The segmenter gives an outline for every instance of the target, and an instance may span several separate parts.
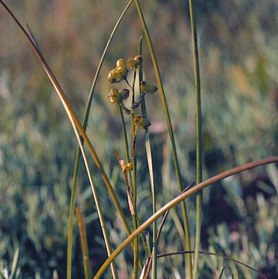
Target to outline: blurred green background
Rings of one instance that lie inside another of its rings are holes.
[[[52,278],[54,270],[58,272],[59,278],[65,278],[67,230],[67,221],[76,142],[68,120],[50,83],[17,27],[0,5],[0,192],[0,268],[10,270],[15,251],[19,249],[18,271],[22,278]],[[201,64],[203,119],[204,163],[205,178],[237,165],[269,156],[278,154],[278,35],[278,3],[274,0],[252,0],[211,1],[197,0],[196,5]],[[61,0],[37,1],[33,0],[17,1],[6,1],[22,23],[28,25],[39,45],[41,50],[61,84],[78,115],[81,119],[96,68],[111,31],[127,1],[111,1],[87,0],[73,1]],[[251,171],[225,181],[220,186],[213,186],[204,192],[204,212],[203,247],[212,251],[232,255],[262,271],[271,278],[277,278],[278,230],[277,211],[277,165]],[[184,184],[194,181],[195,123],[195,108],[191,38],[188,7],[188,2],[179,0],[141,1],[156,52],[164,84],[175,133]],[[107,96],[109,88],[106,76],[118,58],[126,59],[136,55],[139,37],[143,32],[133,5],[121,24],[109,50],[98,81],[88,128],[88,132],[122,200],[125,208],[125,191],[113,153],[114,149],[123,150],[119,118],[116,109],[108,103]],[[160,207],[178,193],[173,171],[165,123],[158,95],[151,97],[147,105],[151,126],[156,174],[158,200]],[[92,268],[95,272],[106,256],[100,230],[85,172],[82,168],[79,177],[77,203],[86,218]],[[139,178],[142,189],[138,201],[143,220],[149,216],[150,203],[144,151],[139,138],[138,151],[140,172]],[[170,220],[158,250],[162,251],[180,248],[180,244],[175,240],[177,232]],[[115,246],[125,237],[109,205],[104,214],[111,224],[110,232]],[[74,251],[74,279],[82,271],[82,263],[79,236],[76,229]],[[202,278],[211,278],[207,267],[212,264],[219,273],[224,263],[211,257],[203,260]],[[151,82],[156,82],[147,48],[144,43],[144,56],[145,74]],[[189,200],[190,218],[192,232],[194,228],[194,201]],[[99,193],[103,193],[101,180],[95,170],[96,180],[99,184]],[[111,204],[105,192],[101,197],[103,204]],[[239,272],[247,278],[257,278],[253,273]],[[164,267],[175,265],[171,260],[163,260]],[[123,279],[129,267],[121,265]]]

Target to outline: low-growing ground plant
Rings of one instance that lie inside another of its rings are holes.
[[[220,145],[214,144],[214,130],[206,127],[213,120],[201,111],[215,100],[203,101],[201,93],[201,79],[196,16],[199,4],[189,0],[188,6],[190,31],[192,38],[192,69],[193,83],[189,106],[193,107],[195,117],[188,126],[194,126],[194,148],[187,151],[190,164],[181,151],[187,145],[176,138],[181,134],[173,125],[171,114],[175,114],[176,107],[171,106],[171,90],[179,89],[178,79],[166,90],[162,81],[162,71],[171,84],[166,64],[163,71],[159,68],[149,29],[145,19],[144,9],[152,9],[154,4],[130,0],[126,5],[116,23],[102,54],[92,83],[82,121],[76,111],[76,105],[66,93],[44,57],[40,42],[29,26],[24,27],[15,14],[4,1],[0,0],[1,11],[5,10],[27,41],[53,86],[72,128],[72,132],[52,119],[44,104],[50,100],[44,96],[45,102],[34,104],[34,118],[40,119],[41,126],[28,128],[28,134],[22,133],[30,119],[18,113],[17,117],[23,123],[14,130],[13,114],[3,117],[3,128],[16,139],[15,134],[23,135],[22,145],[18,147],[19,159],[12,154],[12,148],[18,144],[7,140],[8,144],[0,154],[8,170],[16,166],[18,170],[14,180],[6,176],[3,180],[3,201],[0,249],[0,275],[4,278],[187,278],[274,278],[277,274],[277,167],[278,158],[275,154],[275,139],[269,141],[274,151],[265,158],[260,157],[256,160],[248,153],[239,155],[231,143],[229,155],[223,152]],[[125,36],[113,44],[122,23],[132,8],[140,27],[140,35],[136,39]],[[250,91],[248,80],[253,78],[247,68],[233,67],[232,71],[247,97]],[[263,56],[258,56],[253,86],[259,85],[261,92],[267,89]],[[117,48],[119,43],[129,49],[130,40],[136,40],[136,48],[113,56],[113,66],[109,69],[105,64],[110,48]],[[240,102],[232,95],[227,97],[222,107],[229,107],[239,115],[241,111]],[[187,105],[181,94],[178,103],[177,112]],[[97,97],[96,86],[101,80],[102,86],[102,97]],[[94,107],[94,103],[106,107],[100,115]],[[263,131],[262,114],[255,121],[261,124],[259,134]],[[224,171],[228,157],[234,166]],[[20,102],[15,96],[9,104],[13,110],[16,102]],[[241,187],[247,179],[252,190]],[[22,185],[38,185],[36,190],[32,187],[24,189]],[[178,129],[185,129],[185,121],[178,124]],[[58,129],[54,131],[49,127],[52,122]],[[157,1],[156,6],[163,8],[162,1]],[[152,120],[158,110],[159,120]],[[244,152],[244,142],[237,147]],[[95,140],[95,136],[102,134],[101,140]],[[52,180],[45,177],[50,171]],[[98,124],[91,126],[95,117]],[[244,118],[252,114],[245,111]],[[14,202],[5,205],[6,199]],[[43,162],[36,168],[37,160]],[[52,138],[43,137],[43,132]],[[13,216],[10,221],[4,216]],[[258,101],[264,98],[258,94]],[[101,73],[108,78],[103,79]],[[36,218],[39,210],[40,218]],[[75,143],[77,148],[74,156]],[[54,187],[48,187],[54,182]]]

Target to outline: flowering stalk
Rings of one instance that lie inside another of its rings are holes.
[[[108,97],[109,102],[118,106],[122,125],[123,137],[124,137],[127,163],[119,158],[120,165],[123,173],[126,186],[126,190],[128,199],[128,204],[132,218],[133,226],[134,230],[136,230],[138,226],[137,205],[137,184],[136,149],[136,140],[137,134],[140,128],[145,129],[145,134],[150,124],[150,123],[146,116],[144,97],[147,94],[152,94],[157,91],[157,87],[143,80],[142,75],[142,64],[143,58],[140,54],[132,58],[128,58],[127,62],[122,58],[118,59],[116,62],[115,68],[108,73],[107,79],[111,84],[112,86],[109,92]],[[133,241],[134,251],[133,278],[137,278],[138,273],[139,251],[139,244],[137,236]],[[146,150],[150,172],[150,176],[153,201],[154,201],[154,188],[151,150],[149,140],[146,143]],[[129,156],[129,145],[123,112],[130,116],[131,128],[131,150]],[[139,75],[140,98],[136,101],[136,97],[135,87],[137,75]],[[129,173],[129,175],[132,187],[129,186],[128,175],[125,171],[127,164],[131,164],[132,168]],[[116,85],[124,81],[129,89],[117,89]],[[131,84],[128,82],[127,78],[129,71],[133,71],[133,78]],[[136,109],[141,106],[144,115],[137,114]],[[126,102],[130,97],[131,95],[131,107],[127,107]],[[155,202],[153,202],[154,210],[155,214]],[[156,228],[154,231],[154,235],[156,235]],[[154,262],[156,265],[156,260]]]

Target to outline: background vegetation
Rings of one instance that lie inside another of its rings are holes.
[[[68,211],[76,143],[69,123],[51,85],[30,50],[20,32],[4,11],[0,8],[0,105],[1,109],[0,158],[0,266],[11,268],[12,260],[19,248],[19,268],[23,278],[52,278],[55,269],[60,279],[65,277]],[[203,116],[204,126],[204,174],[206,178],[230,167],[278,153],[278,80],[277,76],[278,54],[278,5],[275,0],[260,1],[256,0],[210,1],[198,0],[196,4],[201,62]],[[41,1],[27,0],[23,1],[7,1],[15,14],[30,27],[42,51],[64,88],[71,103],[81,118],[98,61],[111,31],[127,1],[91,1],[85,0],[75,1],[57,0]],[[278,272],[277,165],[251,171],[224,181],[220,187],[214,185],[204,192],[204,222],[202,242],[203,248],[215,252],[234,256],[262,271],[270,278],[276,278]],[[193,70],[191,48],[191,38],[187,2],[179,0],[141,1],[157,54],[175,132],[184,183],[194,181],[195,125]],[[106,78],[116,59],[134,57],[142,30],[136,11],[133,6],[123,21],[108,53],[97,86],[89,123],[88,131],[118,191],[122,192],[124,208],[126,195],[113,150],[123,150],[120,124],[116,110],[108,103],[107,96],[109,88]],[[158,202],[160,206],[177,194],[165,124],[158,96],[147,104],[149,117],[152,123],[151,132],[158,185]],[[102,239],[98,236],[100,229],[85,171],[81,170],[79,177],[77,202],[85,217],[93,271],[96,271],[106,256]],[[151,209],[145,163],[144,149],[138,150],[140,170],[139,177],[141,186],[138,208],[142,216],[146,216]],[[165,252],[180,248],[180,243],[176,240],[177,231],[170,219],[165,226],[162,239],[159,243],[159,250]],[[219,258],[203,256],[203,279],[210,275],[208,268],[213,266],[215,275],[219,275],[224,265],[227,265],[227,276],[233,272],[233,267]],[[110,234],[115,247],[124,237],[124,233],[110,206],[103,212],[111,223]],[[79,235],[76,229],[74,252],[74,279],[80,272],[82,264]],[[162,260],[165,274],[172,272],[179,263],[179,258],[173,262],[169,259]],[[149,79],[155,81],[149,57],[145,47],[144,60]],[[254,273],[239,268],[240,275],[249,278],[257,277]],[[127,278],[128,266],[120,265],[122,278]],[[190,218],[194,219],[194,203],[189,200]],[[102,204],[111,204],[107,196],[100,196]],[[123,255],[128,263],[128,252]]]

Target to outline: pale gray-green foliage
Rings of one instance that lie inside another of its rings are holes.
[[[0,191],[0,256],[2,264],[11,268],[11,261],[18,246],[20,251],[19,265],[23,266],[27,261],[32,270],[38,274],[44,269],[48,276],[57,265],[57,260],[65,257],[66,233],[69,196],[75,146],[73,135],[64,113],[46,78],[32,56],[24,41],[6,16],[1,13],[0,62]],[[270,96],[277,86],[278,43],[277,38],[277,4],[275,0],[261,1],[197,1],[197,15],[200,47],[204,130],[204,151],[208,153],[220,149],[225,159],[216,169],[206,171],[206,175],[248,161],[277,153],[277,112],[274,108]],[[111,30],[124,5],[123,1],[70,1],[70,15],[58,1],[48,1],[47,8],[43,1],[29,1],[12,3],[17,15],[29,24],[49,62],[77,112],[81,116],[95,69],[101,52]],[[190,155],[194,148],[195,125],[193,76],[191,57],[191,41],[187,10],[185,1],[142,1],[147,20],[157,54],[176,135],[182,174],[186,181],[194,180],[194,164]],[[108,86],[106,82],[107,71],[117,58],[133,56],[137,49],[138,37],[142,33],[133,9],[129,12],[110,49],[97,87],[96,98],[88,126],[88,132],[94,143],[122,198],[122,204],[126,207],[125,189],[121,180],[113,154],[113,150],[123,148],[117,114],[107,102]],[[250,263],[264,262],[268,253],[277,248],[272,242],[277,232],[277,223],[270,221],[276,219],[277,195],[267,201],[260,196],[253,202],[258,205],[250,217],[240,191],[231,191],[227,197],[234,209],[241,217],[251,218],[258,234],[258,245],[248,238],[246,225],[242,225],[241,232],[247,235]],[[245,256],[239,246],[227,241],[222,243],[223,239],[229,239],[229,229],[222,223],[210,236],[210,249],[228,251],[245,261]],[[146,218],[151,207],[148,197],[148,183],[145,177],[144,154],[139,152],[139,176],[140,181],[139,212]],[[159,243],[160,251],[181,249],[173,223],[170,217]],[[177,194],[174,176],[166,171],[160,179],[163,183],[158,189],[158,200],[161,204]],[[90,196],[83,188],[78,202],[87,214],[88,229],[96,219]],[[164,121],[157,97],[147,102],[148,115],[154,126]],[[166,146],[164,137],[154,141],[159,166],[167,167],[172,171],[171,156],[163,157],[162,150]],[[124,237],[110,207],[105,213],[111,224],[111,229],[114,233],[113,244],[118,244]],[[181,258],[171,260],[160,260],[171,274],[171,264],[178,268]],[[44,267],[37,265],[37,257],[46,251],[53,255],[46,259]],[[218,272],[228,263],[218,258],[211,258]],[[145,66],[149,70],[150,60],[144,47]],[[84,188],[88,181],[81,174],[79,186]],[[242,184],[233,182],[229,187],[233,189],[242,189]],[[107,195],[100,196],[102,204],[110,204]],[[206,256],[201,256],[205,267],[210,266]],[[190,204],[190,220],[194,218],[194,207]],[[26,241],[32,248],[32,256],[26,249]],[[151,70],[147,72],[150,81],[154,81]],[[233,265],[226,272],[230,274],[235,271]],[[58,24],[60,17],[64,18],[64,24]],[[97,187],[102,194],[102,182]],[[160,195],[163,188],[166,197]]]

